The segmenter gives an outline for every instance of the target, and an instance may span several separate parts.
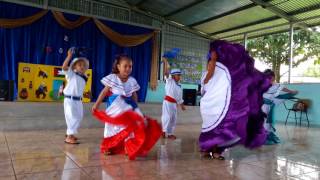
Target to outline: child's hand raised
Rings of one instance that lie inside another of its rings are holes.
[[[166,57],[162,57],[162,62],[168,67],[170,67],[170,65],[167,58]]]
[[[67,53],[67,56],[71,58],[74,52],[74,49],[72,48],[70,48]]]
[[[165,62],[167,62],[168,61],[166,57],[162,57],[162,61]]]

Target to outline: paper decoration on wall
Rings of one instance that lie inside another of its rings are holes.
[[[68,42],[69,40],[69,38],[66,34],[64,37],[64,41]]]
[[[59,48],[59,51],[57,51],[61,54],[63,54],[63,48]]]

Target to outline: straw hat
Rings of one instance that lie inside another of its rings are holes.
[[[85,63],[85,67],[87,71],[89,68],[89,60],[87,58],[83,57],[76,57],[78,58],[74,58],[72,61],[70,65],[71,69],[75,68],[72,66],[74,66],[76,62],[80,61],[84,61]]]

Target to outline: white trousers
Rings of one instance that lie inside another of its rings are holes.
[[[69,99],[70,98],[65,98],[64,101],[64,110],[65,118],[67,126],[67,130],[66,134],[69,135],[73,135],[78,133],[78,129],[83,118],[83,106],[82,101],[77,101]]]
[[[168,135],[172,135],[176,125],[177,115],[177,105],[176,103],[172,103],[165,100],[163,101],[162,112],[162,126],[163,132],[167,133]]]

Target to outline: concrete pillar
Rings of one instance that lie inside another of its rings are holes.
[[[290,24],[289,39],[289,65],[288,78],[288,82],[290,85],[291,81],[292,70],[293,58],[293,42],[294,44],[293,39],[294,27],[292,23]]]
[[[247,51],[247,33],[245,33],[244,36],[244,46]]]

